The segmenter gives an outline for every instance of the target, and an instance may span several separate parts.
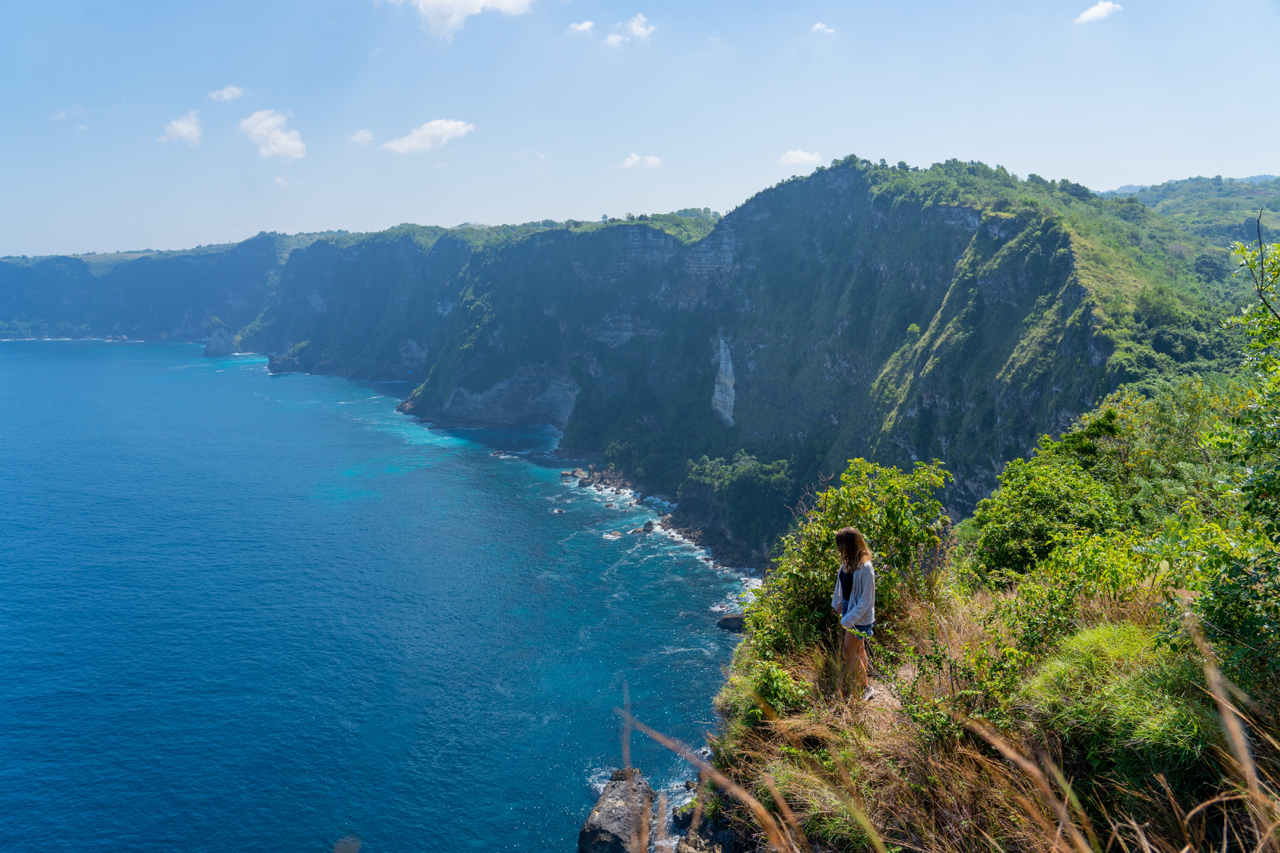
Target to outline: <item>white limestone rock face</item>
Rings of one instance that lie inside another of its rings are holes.
[[[711,407],[720,417],[726,427],[733,427],[733,412],[735,399],[733,367],[729,348],[727,343],[721,335],[719,339],[719,369],[711,403]]]

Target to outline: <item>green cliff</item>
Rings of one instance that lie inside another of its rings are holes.
[[[786,505],[857,455],[890,465],[942,458],[957,477],[943,497],[952,514],[963,515],[991,491],[1006,461],[1029,454],[1041,433],[1057,433],[1122,383],[1146,387],[1167,377],[1231,370],[1238,347],[1219,326],[1245,290],[1231,279],[1225,239],[1265,185],[1225,183],[1210,195],[1181,185],[1101,198],[1081,186],[959,161],[916,169],[849,158],[761,192],[722,218],[706,209],[591,223],[546,221],[518,226],[400,227],[376,234],[325,236],[291,245],[285,262],[267,234],[215,256],[223,265],[252,250],[258,258],[217,303],[213,287],[185,281],[174,302],[203,300],[186,325],[219,317],[236,329],[240,349],[273,353],[271,368],[413,382],[402,410],[432,423],[460,426],[552,423],[564,430],[563,448],[601,456],[651,490],[685,494],[701,518],[759,551],[791,520]],[[25,316],[106,329],[114,299],[120,328],[145,328],[138,291],[105,288],[67,258],[0,264],[0,317],[17,317],[14,280],[46,301],[27,298]],[[143,262],[195,265],[194,256],[123,262],[96,280],[141,281]],[[72,315],[48,308],[56,303],[88,306]],[[1155,209],[1178,197],[1166,217]]]
[[[963,514],[990,491],[1005,461],[1029,453],[1041,433],[1056,433],[1120,384],[1228,368],[1233,350],[1217,322],[1237,299],[1224,248],[1128,198],[1099,198],[1077,184],[1018,179],[1001,169],[954,161],[921,171],[848,159],[758,194],[689,243],[641,221],[537,228],[488,242],[460,230],[389,233],[343,246],[319,242],[294,254],[282,273],[274,303],[242,337],[242,347],[281,352],[274,368],[335,371],[366,378],[408,378],[417,384],[402,409],[428,421],[462,426],[551,421],[564,429],[565,447],[599,454],[653,488],[673,493],[687,481],[690,460],[750,454],[747,464],[785,461],[789,491],[780,504],[857,454],[892,464],[944,458],[958,477],[945,498],[952,511]]]

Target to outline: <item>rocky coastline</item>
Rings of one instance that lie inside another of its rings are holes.
[[[696,512],[664,496],[650,495],[675,506],[672,512],[663,514],[658,523],[664,529],[677,534],[705,550],[719,563],[729,566],[761,570],[767,573],[772,564],[768,556],[732,539],[715,513]],[[589,463],[586,469],[579,467],[561,472],[562,476],[576,478],[579,488],[594,488],[598,491],[631,492],[638,499],[647,492],[643,485],[614,470],[599,467]],[[562,452],[562,458],[569,455]]]
[[[704,795],[694,780],[685,781],[685,790],[698,792],[693,799],[673,811],[668,825],[666,813],[655,811],[654,806],[663,802],[637,768],[626,767],[614,772],[579,832],[578,853],[631,853],[636,850],[648,850],[651,839],[657,851],[672,850],[676,853],[748,853],[752,848],[748,841],[727,821],[707,819],[697,797]],[[669,846],[662,844],[663,839],[670,839]]]
[[[648,849],[647,840],[673,836],[673,846],[663,848],[678,853],[747,853],[752,847],[730,822],[704,819],[698,803],[700,797],[716,797],[712,791],[702,789],[693,779],[685,783],[686,790],[695,792],[694,798],[672,811],[669,826],[666,813],[655,813],[656,794],[638,769],[627,767],[613,773],[580,831],[578,853],[626,853],[639,848]],[[643,527],[627,531],[631,535],[652,533],[659,528],[673,532],[707,550],[722,563],[741,566],[734,558],[752,553],[735,544],[725,534],[686,515],[682,521],[678,506],[676,512],[663,514],[657,523],[649,520]],[[580,488],[627,497],[639,505],[644,495],[638,484],[616,471],[589,463],[586,467],[560,470],[561,477]],[[718,628],[736,633],[743,631],[743,614],[724,615],[717,623]],[[767,568],[767,560],[761,566],[757,557],[753,568]]]

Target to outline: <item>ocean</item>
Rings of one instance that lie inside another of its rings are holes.
[[[394,411],[409,385],[369,386],[334,377],[269,374],[261,357],[204,358],[199,345],[100,341],[0,341],[0,848],[18,851],[329,851],[361,841],[361,851],[570,851],[608,773],[623,764],[618,707],[626,684],[636,718],[696,746],[716,723],[711,704],[737,639],[715,628],[716,618],[755,584],[746,572],[715,565],[689,543],[662,533],[630,534],[660,509],[561,479],[553,430],[433,431]],[[681,794],[689,766],[637,733],[631,740],[632,760],[658,788]]]

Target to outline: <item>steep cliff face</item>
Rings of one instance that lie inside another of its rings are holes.
[[[270,368],[413,382],[401,409],[434,424],[466,426],[552,423],[564,429],[562,446],[598,454],[652,488],[674,494],[701,456],[770,464],[771,496],[842,470],[855,455],[898,466],[939,457],[957,476],[945,499],[961,515],[990,491],[1004,462],[1028,453],[1042,432],[1055,433],[1120,383],[1222,368],[1230,349],[1212,314],[1238,295],[1224,275],[1226,252],[1128,199],[1098,199],[1077,184],[1018,179],[1001,169],[954,161],[916,172],[849,158],[760,193],[723,219],[662,215],[646,221],[426,228],[406,225],[374,235],[330,235],[318,240],[263,235],[233,248],[133,260],[108,269],[68,258],[0,264],[0,318],[24,316],[114,333],[200,336],[212,315],[238,329],[232,347],[272,354]],[[759,470],[742,468],[745,478],[716,474],[725,482],[754,482]],[[741,510],[717,495],[729,515]]]
[[[563,429],[569,422],[580,388],[575,382],[551,364],[521,365],[511,377],[499,381],[477,394],[455,384],[440,409],[420,413],[425,418],[431,418],[449,425],[467,427],[505,427],[535,424],[550,424]],[[416,413],[413,403],[406,403],[400,408],[407,413]]]
[[[321,241],[293,253],[281,273],[280,282],[262,315],[240,333],[238,342],[241,349],[282,353],[271,369],[336,372],[360,378],[421,380],[453,321],[450,315],[457,301],[456,274],[470,259],[470,247],[452,238],[439,238],[444,229],[424,229],[427,233],[388,235],[341,246]]]
[[[117,264],[104,259],[57,257],[22,263],[0,261],[0,329],[22,317],[41,320],[43,333],[126,334],[134,338],[185,339],[202,338],[210,318],[217,316],[235,330],[257,317],[274,285],[282,263],[280,240],[276,235],[263,234],[241,243],[199,251],[148,254]]]
[[[1131,227],[1104,202],[1030,186],[998,170],[956,162],[918,175],[852,161],[765,191],[723,219],[709,236],[689,246],[640,222],[593,230],[553,229],[479,249],[443,235],[432,244],[390,240],[342,249],[318,244],[290,259],[272,306],[241,345],[290,351],[272,369],[338,370],[358,376],[411,378],[422,381],[401,408],[430,422],[463,425],[551,422],[563,427],[565,447],[608,453],[611,461],[657,487],[674,491],[690,458],[731,455],[741,447],[768,459],[791,458],[800,479],[841,470],[853,455],[906,466],[919,459],[943,458],[957,475],[947,501],[960,514],[988,493],[1006,460],[1029,452],[1041,433],[1057,431],[1129,376],[1113,357],[1117,351],[1155,353],[1126,328],[1135,295],[1155,287],[1190,287],[1162,253],[1114,245],[1111,232]],[[1151,375],[1180,367],[1168,360],[1153,366]],[[1203,359],[1185,369],[1208,369]]]

